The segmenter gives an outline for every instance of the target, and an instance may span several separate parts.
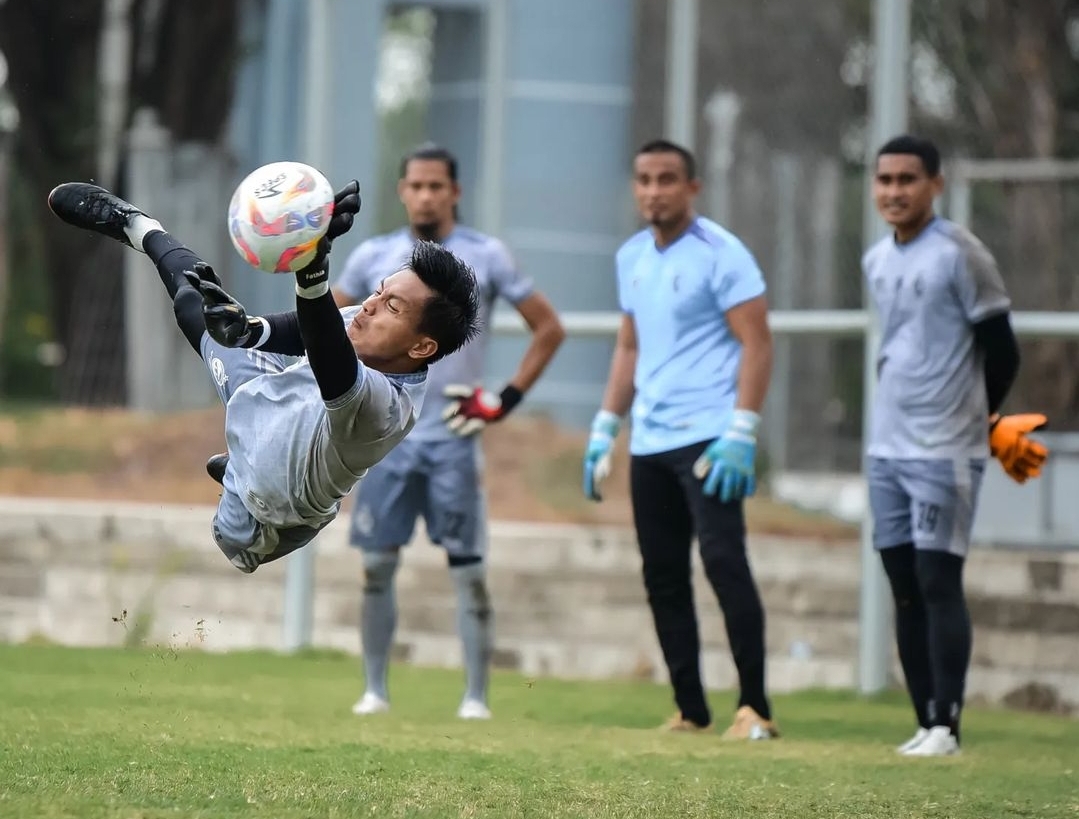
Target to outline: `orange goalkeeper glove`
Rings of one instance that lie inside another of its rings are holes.
[[[1034,413],[1003,416],[995,413],[990,419],[989,441],[991,454],[999,460],[1004,470],[1012,479],[1021,484],[1032,478],[1039,476],[1049,451],[1045,446],[1027,437],[1027,433],[1044,428],[1048,420],[1045,415]]]

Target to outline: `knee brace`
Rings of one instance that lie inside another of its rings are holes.
[[[465,603],[481,617],[487,616],[491,609],[490,595],[486,583],[486,566],[480,558],[467,563],[454,565],[451,562],[451,574],[460,600]]]
[[[392,587],[395,574],[399,564],[399,555],[397,550],[392,551],[364,553],[363,557],[364,577],[364,592],[375,594],[383,593]]]

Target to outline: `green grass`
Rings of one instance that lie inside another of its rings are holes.
[[[1079,723],[1061,718],[972,709],[967,717],[964,755],[944,760],[902,760],[890,748],[912,731],[907,708],[899,694],[869,702],[848,694],[815,692],[775,698],[784,739],[770,743],[728,744],[711,735],[664,735],[651,729],[670,712],[667,688],[634,682],[594,683],[529,680],[510,674],[496,675],[491,703],[497,718],[488,724],[462,723],[452,718],[461,689],[458,673],[395,667],[391,675],[396,709],[388,716],[359,720],[348,709],[358,692],[356,660],[325,652],[289,658],[265,653],[207,654],[192,650],[78,650],[49,646],[0,646],[0,818],[59,817],[144,819],[167,817],[663,817],[1079,817]],[[721,713],[730,709],[730,696],[722,693],[712,700]]]

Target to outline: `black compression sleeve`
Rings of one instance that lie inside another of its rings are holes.
[[[258,345],[258,349],[268,352],[296,356],[301,356],[305,354],[305,348],[298,317],[296,311],[289,311],[260,317],[267,322],[270,328],[269,338],[263,343]]]
[[[358,361],[351,343],[347,336],[341,314],[328,290],[319,297],[307,298],[297,295],[296,302],[299,327],[305,349],[323,399],[328,402],[341,397],[355,385],[358,372]]]
[[[1018,344],[1010,323],[1010,315],[1005,313],[989,317],[973,326],[975,342],[984,355],[984,371],[989,410],[990,414],[996,413],[1000,408],[1018,372],[1020,360],[1020,354]]]

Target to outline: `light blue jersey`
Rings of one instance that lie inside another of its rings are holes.
[[[868,454],[873,457],[899,459],[957,459],[988,457],[987,430],[988,412],[983,360],[975,346],[973,324],[1010,310],[1010,302],[994,260],[982,243],[963,227],[937,217],[914,240],[900,245],[889,235],[867,250],[862,265],[881,323],[881,343],[877,361],[878,384],[874,399]]]
[[[720,436],[727,425],[737,397],[737,383],[742,347],[726,322],[727,311],[766,292],[764,278],[752,254],[737,237],[714,222],[697,216],[683,235],[665,249],[657,249],[651,230],[643,230],[624,243],[615,256],[621,310],[633,317],[638,343],[630,450],[636,456],[668,451]]]
[[[487,328],[496,298],[500,297],[515,305],[535,292],[532,280],[518,271],[507,248],[498,239],[458,225],[441,244],[473,268],[481,291],[480,326]],[[429,370],[425,408],[410,436],[410,440],[451,440],[456,437],[443,423],[441,415],[446,402],[442,395],[444,386],[451,384],[481,385],[489,335],[484,329],[478,337],[453,354],[434,363]],[[403,229],[365,241],[350,254],[334,287],[356,301],[361,301],[377,289],[380,282],[407,263],[415,240],[409,229]]]

